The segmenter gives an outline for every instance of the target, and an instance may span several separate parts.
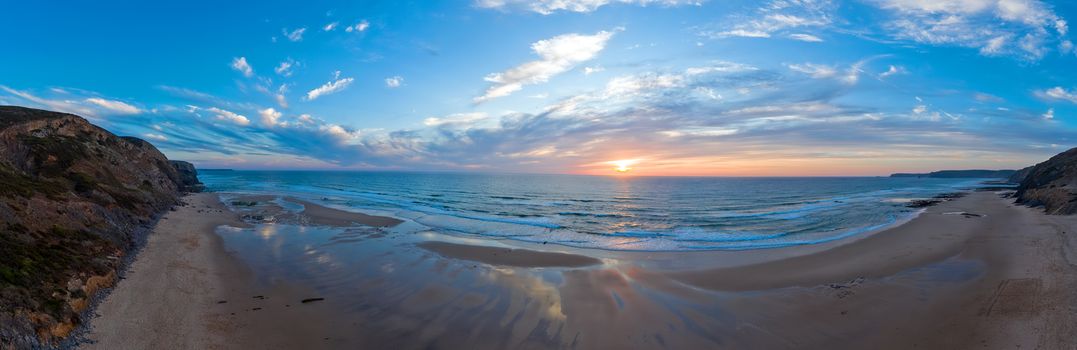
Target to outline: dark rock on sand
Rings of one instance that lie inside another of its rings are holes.
[[[180,195],[189,182],[166,157],[146,141],[130,137],[119,137],[74,115],[12,106],[0,106],[0,348],[23,348],[51,344],[69,334],[82,320],[80,313],[87,309],[95,293],[114,284],[125,256],[138,245],[140,235],[161,213],[178,204]]]
[[[1077,147],[1057,155],[1044,162],[1035,165],[1021,183],[1016,192],[1017,203],[1036,207],[1043,206],[1047,214],[1066,215],[1077,213]]]
[[[916,199],[918,200],[913,200],[906,204],[906,207],[911,208],[924,208],[936,205],[944,201],[940,199]]]

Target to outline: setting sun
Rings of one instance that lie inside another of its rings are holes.
[[[634,159],[629,159],[625,160],[619,160],[607,162],[615,166],[614,171],[621,173],[625,173],[633,169],[631,166],[638,163],[638,160]]]

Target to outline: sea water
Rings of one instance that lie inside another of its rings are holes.
[[[769,248],[827,242],[885,228],[912,217],[918,210],[906,207],[907,200],[971,189],[984,179],[953,179],[858,177],[792,178],[658,177],[505,174],[309,171],[235,171],[203,170],[199,176],[210,191],[294,196],[337,208],[388,214],[449,235],[486,236],[597,249],[659,251],[724,249],[729,250]]]

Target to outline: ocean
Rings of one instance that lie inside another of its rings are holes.
[[[881,229],[913,217],[919,210],[906,207],[908,200],[971,189],[984,179],[950,179],[859,177],[793,178],[659,177],[558,175],[308,171],[248,171],[202,170],[199,175],[209,191],[250,194],[273,194],[295,196],[338,208],[398,217],[421,229],[469,237],[492,237],[586,248],[640,251],[729,250],[757,249],[822,243]]]

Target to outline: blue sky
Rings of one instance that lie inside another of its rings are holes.
[[[401,169],[604,174],[619,164],[630,164],[634,173],[656,175],[869,175],[948,168],[1014,168],[1032,164],[1077,144],[1077,56],[1068,22],[1077,12],[1077,4],[1026,0],[703,1],[699,0],[479,0],[475,1],[295,2],[267,1],[255,5],[194,1],[167,4],[136,2],[21,2],[8,4],[3,29],[5,54],[0,56],[0,102],[77,113],[117,134],[145,137],[173,159],[187,159],[203,167],[291,169]]]

